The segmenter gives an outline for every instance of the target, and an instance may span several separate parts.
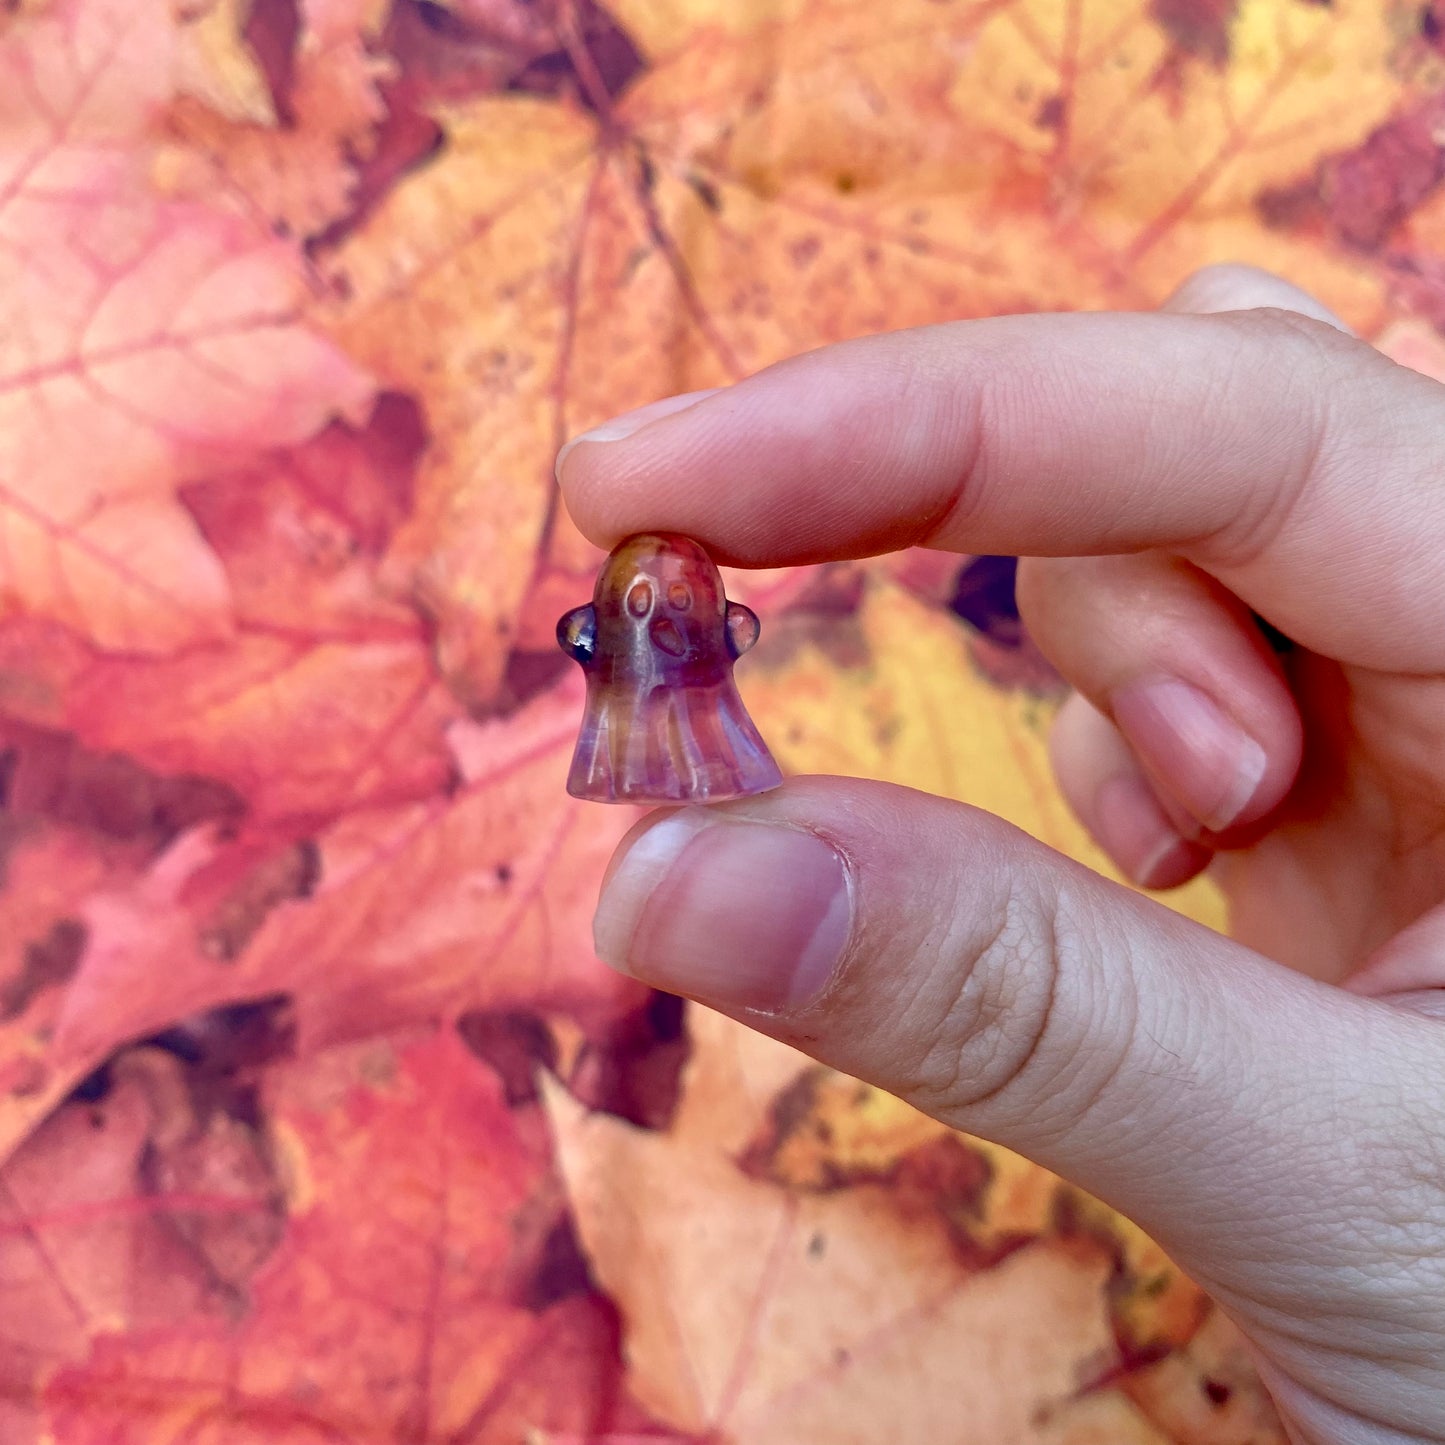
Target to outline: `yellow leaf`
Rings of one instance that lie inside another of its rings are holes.
[[[970,658],[966,629],[953,615],[927,605],[876,575],[868,580],[851,639],[857,656],[844,652],[837,628],[830,629],[826,647],[809,639],[807,617],[786,617],[769,630],[737,674],[745,702],[786,772],[838,774],[879,779],[966,801],[1005,818],[1060,851],[1108,875],[1118,877],[1053,788],[1045,743],[1054,705],[1022,690],[1006,691],[981,676]],[[1178,910],[1216,928],[1223,926],[1223,903],[1213,886],[1201,880],[1168,896]]]

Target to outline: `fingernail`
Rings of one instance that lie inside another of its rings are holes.
[[[564,460],[577,445],[587,443],[619,440],[632,435],[643,427],[688,408],[717,393],[722,388],[708,388],[667,397],[615,417],[568,440],[558,452],[554,467],[555,474],[560,481]]]
[[[727,1007],[774,1012],[802,1007],[823,992],[847,943],[852,920],[849,886],[841,858],[828,844],[803,830],[729,818],[703,808],[686,808],[669,815],[640,835],[606,880],[593,928],[597,953],[605,962],[656,987]]]
[[[1092,825],[1098,841],[1135,885],[1146,888],[1170,886],[1195,870],[1198,849],[1175,830],[1144,778],[1126,772],[1107,779],[1096,792]]]
[[[1116,692],[1110,701],[1113,718],[1152,776],[1206,829],[1219,833],[1237,821],[1253,798],[1267,767],[1265,750],[1200,689],[1175,678],[1153,678],[1132,683]]]

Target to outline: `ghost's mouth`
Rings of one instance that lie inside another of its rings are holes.
[[[687,645],[676,625],[669,618],[659,618],[652,622],[649,630],[652,642],[658,649],[674,657],[681,657],[687,652]]]

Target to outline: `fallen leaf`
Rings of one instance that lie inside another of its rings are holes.
[[[1282,1433],[1274,1406],[1260,1384],[1247,1350],[1226,1318],[1216,1310],[1185,1347],[1131,1373],[1121,1380],[1119,1387],[1168,1439],[1186,1445],[1275,1445]]]
[[[240,8],[223,0],[192,18],[183,32],[195,79],[173,103],[167,120],[178,146],[159,163],[170,187],[189,192],[235,194],[280,233],[303,239],[315,237],[353,213],[361,164],[371,155],[387,110],[381,86],[394,69],[378,52],[385,7],[372,0],[303,0],[285,54],[286,75],[279,96],[274,94],[245,38],[244,29],[259,7]]]
[[[451,685],[469,701],[485,702],[498,686],[551,507],[551,453],[560,444],[567,419],[558,408],[570,382],[565,366],[570,264],[579,207],[588,186],[589,127],[555,106],[513,98],[450,122],[445,165],[430,166],[394,196],[339,253],[348,299],[334,322],[334,335],[393,389],[425,393],[432,444],[419,472],[416,511],[393,545],[392,564],[409,576],[418,601],[437,619],[439,662]]]
[[[645,1000],[648,991],[598,964],[591,948],[592,895],[572,880],[597,877],[635,812],[588,807],[566,796],[563,783],[581,707],[581,684],[572,682],[501,723],[460,725],[452,738],[459,785],[418,802],[353,810],[315,834],[237,831],[206,822],[169,835],[152,833],[131,868],[89,877],[72,910],[83,941],[61,980],[32,980],[20,956],[5,987],[40,995],[11,1031],[20,1064],[13,1097],[0,1098],[0,1141],[16,1140],[44,1106],[119,1045],[216,1005],[283,992],[292,994],[303,1049],[476,1009],[524,1008],[570,1017],[591,1037],[602,1039]],[[39,916],[70,918],[63,908]]]
[[[397,1045],[367,1044],[273,1070],[266,1085],[267,1116],[287,1183],[285,1231],[232,1318],[97,1336],[87,1360],[53,1372],[43,1389],[48,1439],[156,1445],[203,1440],[315,1441],[320,1439],[463,1440],[502,1445],[533,1438],[603,1438],[615,1423],[643,1425],[646,1418],[624,1399],[617,1377],[615,1319],[605,1302],[585,1290],[532,1309],[524,1301],[561,1202],[550,1180],[546,1134],[506,1108],[498,1078],[465,1051],[453,1030]]]
[[[544,1092],[579,1233],[597,1277],[621,1310],[625,1322],[629,1386],[643,1404],[672,1426],[721,1442],[872,1441],[880,1438],[1003,1442],[1029,1439],[1036,1416],[1068,1401],[1084,1382],[1084,1372],[1114,1353],[1102,1305],[1105,1257],[1083,1241],[1041,1243],[991,1270],[978,1272],[960,1262],[941,1219],[904,1215],[876,1185],[802,1196],[746,1176],[722,1144],[753,1111],[739,1083],[736,1025],[718,1019],[697,1041],[677,1118],[667,1135],[649,1133],[606,1115],[591,1115],[556,1086]],[[726,1092],[742,1105],[716,1106]]]
[[[780,619],[764,636],[738,671],[739,685],[750,711],[787,772],[873,777],[965,800],[1017,824],[1055,848],[1109,876],[1118,876],[1047,780],[1046,732],[1055,703],[1025,690],[1001,691],[979,672],[962,626],[946,612],[922,603],[882,577],[869,580],[855,616],[821,631],[806,617]],[[1169,895],[1181,912],[1217,927],[1224,924],[1217,893],[1201,881]]]
[[[169,91],[174,63],[172,24],[162,0],[67,0],[37,18],[20,21],[0,42],[0,356],[0,589],[8,611],[59,622],[105,647],[157,654],[230,634],[230,595],[221,566],[174,495],[179,483],[229,449],[300,442],[336,412],[354,412],[368,396],[369,382],[351,361],[297,324],[303,277],[287,251],[234,215],[204,206],[160,201],[146,189],[143,161],[145,128]]]
[[[1043,1170],[599,966],[588,928],[598,878],[631,813],[572,804],[561,790],[581,689],[550,635],[558,613],[586,599],[598,554],[559,512],[551,459],[565,435],[660,394],[718,383],[841,336],[1006,310],[1150,306],[1204,260],[1251,260],[1286,272],[1411,366],[1439,371],[1445,200],[1432,147],[1443,56],[1431,9],[1293,0],[618,0],[541,6],[517,0],[26,0],[0,8],[0,1147],[15,1195],[0,1231],[0,1316],[15,1302],[36,1327],[0,1353],[7,1441],[421,1439],[566,1442],[923,1439],[1060,1445],[1278,1440],[1261,1392],[1220,1319],[1145,1237]],[[763,642],[737,671],[750,707],[787,768],[883,777],[992,808],[1069,854],[1103,865],[1049,784],[1043,736],[1058,688],[1017,624],[1007,559],[922,554],[728,578],[764,618]],[[1218,926],[1220,900],[1199,884],[1178,905]],[[456,1020],[429,1041],[398,1031]]]
[[[175,1059],[149,1050],[125,1058],[98,1101],[72,1101],[50,1118],[0,1172],[0,1291],[6,1303],[0,1334],[0,1425],[8,1445],[27,1445],[44,1437],[36,1406],[42,1380],[53,1370],[85,1358],[96,1333],[161,1327],[189,1319],[224,1316],[254,1268],[269,1254],[279,1235],[274,1182],[265,1145],[254,1129],[221,1106],[198,1113]]]

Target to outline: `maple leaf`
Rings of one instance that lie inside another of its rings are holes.
[[[252,820],[327,816],[350,807],[431,796],[450,782],[454,771],[444,732],[460,711],[437,680],[424,623],[412,607],[382,591],[374,573],[386,540],[408,503],[411,468],[422,443],[415,411],[403,399],[382,397],[362,429],[336,423],[299,447],[264,454],[184,488],[181,494],[197,531],[225,572],[234,631],[225,646],[151,658],[108,652],[52,624],[16,621],[0,632],[0,687],[13,717],[74,735],[91,749],[121,752],[158,773],[206,776],[237,791]]]
[[[1441,186],[1429,142],[1437,48],[1423,19],[1361,1],[1051,0],[575,3],[392,0],[38,0],[0,17],[0,1159],[33,1129],[4,1176],[0,1297],[37,1321],[3,1356],[6,1425],[54,1440],[406,1438],[522,1440],[958,1438],[1068,1445],[1276,1439],[1267,1405],[1220,1319],[1139,1231],[1006,1150],[955,1136],[896,1102],[600,969],[587,919],[603,864],[631,816],[568,801],[561,788],[581,693],[550,637],[555,615],[585,598],[597,556],[557,511],[551,457],[563,436],[614,412],[861,332],[1002,310],[1150,305],[1200,261],[1249,259],[1292,274],[1409,364],[1439,372]],[[738,674],[750,707],[788,769],[879,776],[986,805],[1086,862],[1102,863],[1045,780],[1050,681],[1013,625],[1000,560],[913,555],[728,579],[765,617],[764,640]],[[233,1089],[188,1060],[242,1020],[278,1036]],[[1219,899],[1197,884],[1180,906],[1218,925]],[[958,1419],[959,1360],[978,1382],[976,1410]],[[394,1031],[439,1017],[461,1025],[423,1042]],[[663,1423],[623,1398],[625,1377]]]
[[[616,1321],[605,1302],[576,1280],[557,1297],[534,1299],[546,1245],[559,1217],[545,1136],[535,1117],[507,1110],[498,1078],[467,1053],[452,1030],[397,1044],[371,1043],[274,1069],[266,1082],[267,1114],[287,1185],[285,1233],[249,1283],[246,1300],[229,1319],[198,1317],[188,1326],[99,1335],[86,1361],[52,1372],[44,1388],[46,1427],[55,1441],[158,1445],[209,1438],[299,1442],[326,1438],[475,1442],[496,1445],[532,1438],[606,1439],[613,1426],[640,1434],[646,1417],[624,1400],[618,1380]]]
[[[635,63],[613,66],[597,36],[559,26],[573,107],[492,94],[504,72],[429,106],[444,142],[326,259],[346,298],[326,311],[333,334],[392,386],[425,395],[435,443],[420,474],[417,512],[392,554],[437,618],[443,674],[476,705],[495,699],[538,555],[590,560],[554,517],[548,461],[559,440],[585,424],[661,395],[725,381],[819,342],[958,315],[1156,300],[1192,265],[1223,253],[1276,266],[1315,286],[1353,319],[1375,323],[1382,303],[1378,276],[1329,248],[1262,227],[1253,207],[1260,194],[1335,149],[1355,143],[1385,114],[1395,89],[1385,67],[1393,36],[1376,7],[1360,3],[1338,13],[1249,2],[1214,27],[1209,43],[1181,43],[1180,6],[1167,27],[1147,4],[892,6],[886,21],[858,0],[812,0],[781,21],[767,11],[642,5],[613,7]],[[505,23],[510,7],[498,6],[492,30],[510,46],[538,43]]]
[[[213,1096],[203,1108],[189,1094],[177,1059],[148,1049],[117,1062],[102,1099],[71,1102],[48,1120],[0,1172],[0,1291],[6,1306],[0,1331],[0,1429],[8,1445],[37,1439],[36,1395],[43,1375],[69,1361],[84,1360],[95,1333],[159,1327],[178,1319],[225,1315],[251,1270],[270,1252],[278,1237],[276,1188],[266,1147],[253,1128]]]
[[[168,185],[185,192],[235,194],[281,233],[303,239],[316,236],[353,212],[361,165],[372,155],[387,111],[381,87],[393,68],[377,51],[387,5],[376,0],[307,0],[298,7],[293,31],[278,47],[276,84],[271,81],[248,39],[280,5],[247,6],[244,12],[228,0],[189,14],[182,32],[188,82],[171,107],[166,121],[178,144],[162,162]]]
[[[898,1100],[820,1066],[805,1067],[774,1098],[765,1121],[736,1159],[746,1174],[806,1193],[827,1193],[864,1184],[886,1187],[902,1215],[943,1223],[958,1257],[970,1267],[987,1268],[1041,1239],[1056,1236],[1093,1238],[1114,1259],[1104,1294],[1118,1357],[1102,1366],[1090,1391],[1120,1391],[1147,1415],[1192,1440],[1238,1439],[1241,1421],[1251,1421],[1260,1438],[1275,1438],[1279,1425],[1257,1379],[1244,1364],[1243,1343],[1208,1300],[1140,1229],[1065,1182],[994,1143],[957,1134]]]
[[[408,804],[354,808],[313,835],[241,831],[206,820],[182,829],[150,831],[150,803],[124,828],[141,835],[124,868],[102,858],[61,901],[24,915],[32,944],[72,918],[78,945],[63,970],[27,971],[23,953],[12,962],[7,990],[25,1003],[0,1037],[14,1050],[12,1095],[0,1098],[0,1149],[20,1136],[43,1108],[120,1044],[217,1005],[286,991],[295,998],[297,1027],[305,1048],[474,1009],[528,1008],[568,1016],[589,1036],[602,1037],[646,999],[648,991],[598,964],[590,946],[591,891],[574,880],[597,878],[635,810],[589,808],[566,796],[563,783],[582,703],[580,683],[570,680],[504,722],[458,725],[451,737],[458,785]],[[201,820],[214,818],[226,797],[202,793]],[[42,759],[33,788],[49,787]],[[101,777],[98,796],[109,799],[111,778]]]
[[[360,406],[370,385],[352,363],[296,324],[302,281],[287,251],[234,216],[201,206],[159,201],[145,188],[142,137],[171,80],[171,22],[160,0],[67,4],[16,25],[0,42],[0,370],[0,589],[10,610],[60,622],[104,646],[151,654],[225,636],[232,626],[223,570],[174,496],[177,484],[228,448],[300,441],[333,414]]]
[[[1046,737],[1054,702],[1025,690],[1001,692],[976,667],[967,634],[947,611],[927,605],[882,576],[869,577],[853,615],[823,619],[805,611],[787,615],[765,631],[738,678],[746,702],[786,772],[874,777],[965,800],[1010,820],[1060,850],[1113,877],[1117,875],[1048,782]],[[1214,927],[1223,924],[1217,893],[1201,882],[1171,894],[1171,904]]]
[[[1102,1306],[1103,1257],[1083,1241],[1043,1243],[984,1273],[962,1264],[940,1220],[899,1214],[883,1188],[865,1186],[802,1197],[748,1177],[737,1166],[723,1142],[752,1118],[755,1083],[739,1059],[756,1060],[755,1042],[734,1043],[741,1027],[713,1015],[700,1020],[679,1115],[667,1135],[652,1134],[605,1115],[591,1116],[557,1088],[545,1094],[581,1239],[598,1278],[623,1311],[630,1387],[642,1403],[670,1425],[720,1441],[959,1439],[958,1401],[968,1399],[968,1439],[1025,1439],[1036,1412],[1065,1405],[1112,1346]]]

